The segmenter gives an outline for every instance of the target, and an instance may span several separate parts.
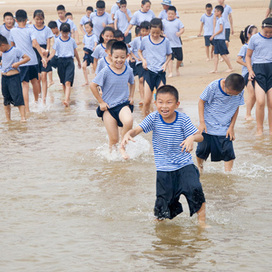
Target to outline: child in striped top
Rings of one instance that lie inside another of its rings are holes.
[[[155,217],[159,220],[167,219],[172,219],[183,211],[181,203],[179,201],[181,193],[186,197],[190,211],[190,216],[197,212],[199,224],[203,227],[206,227],[205,220],[205,198],[199,178],[199,173],[193,162],[190,152],[192,151],[194,142],[201,142],[203,138],[186,114],[176,111],[180,104],[178,96],[178,92],[175,87],[168,85],[164,85],[158,89],[155,103],[158,110],[151,113],[135,128],[127,132],[122,142],[123,147],[127,144],[129,140],[135,141],[132,138],[143,132],[147,133],[153,130],[153,136],[152,138],[155,162],[157,171],[156,192],[156,199],[154,211]]]

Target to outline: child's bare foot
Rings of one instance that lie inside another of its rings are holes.
[[[64,107],[69,107],[69,103],[70,105],[69,101],[65,101],[67,100],[63,101],[63,104],[66,106]]]
[[[174,77],[173,76],[173,74],[171,72],[168,76],[168,78]]]
[[[24,118],[23,118],[19,121],[22,123],[26,123],[28,121]]]
[[[211,59],[207,58],[206,60],[207,62],[211,61]]]
[[[124,147],[121,147],[120,150],[121,156],[122,154],[123,159],[128,160],[129,158],[128,153],[127,155],[126,151]]]
[[[85,82],[82,86],[82,87],[87,86],[90,84],[87,82]]]
[[[200,227],[204,229],[209,228],[211,228],[211,226],[206,224],[205,221],[200,221],[198,222],[199,226]]]
[[[227,69],[225,72],[229,73],[235,71],[232,69]]]
[[[245,119],[247,121],[251,121],[255,119],[250,115],[248,116],[246,116]]]
[[[259,136],[263,136],[263,129],[259,128],[257,128],[256,136],[261,137]]]
[[[141,100],[139,103],[139,106],[143,106],[143,102]]]
[[[180,76],[181,75],[178,69],[176,72],[176,76]]]
[[[217,73],[219,71],[215,70],[213,70],[209,72],[210,74],[213,73]]]
[[[48,88],[49,87],[51,86],[54,85],[54,81],[53,81],[49,82]]]

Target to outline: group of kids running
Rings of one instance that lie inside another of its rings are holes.
[[[180,104],[178,90],[174,87],[166,84],[166,71],[172,59],[177,58],[176,72],[178,76],[183,57],[180,37],[184,31],[184,26],[179,19],[176,9],[169,0],[164,0],[162,4],[164,8],[157,19],[150,9],[151,3],[147,0],[141,1],[141,9],[133,14],[127,9],[126,0],[120,0],[113,6],[111,15],[105,12],[105,1],[97,1],[95,13],[89,6],[79,25],[84,34],[84,56],[82,65],[85,79],[84,85],[89,85],[87,67],[91,65],[96,75],[89,86],[99,105],[96,111],[98,116],[102,118],[108,134],[110,150],[116,148],[121,134],[120,153],[125,160],[129,158],[126,152],[126,144],[140,133],[154,131],[152,140],[157,173],[155,215],[157,219],[173,218],[183,211],[179,198],[182,193],[186,197],[191,216],[197,212],[199,224],[205,227],[205,198],[199,178],[199,172],[203,172],[203,162],[211,155],[211,161],[225,161],[225,171],[231,171],[235,157],[233,142],[235,138],[234,129],[240,105],[244,105],[243,90],[247,86],[248,94],[246,119],[250,120],[253,106],[256,100],[257,135],[263,134],[265,100],[267,96],[269,131],[272,136],[272,18],[264,19],[260,33],[254,25],[247,26],[240,36],[243,44],[236,61],[243,66],[242,75],[234,73],[230,74],[224,79],[215,80],[208,85],[200,96],[198,107],[199,113],[199,125],[197,129],[186,114],[176,111]],[[32,84],[35,102],[41,93],[45,104],[47,89],[47,73],[52,84],[52,67],[56,67],[64,92],[64,105],[69,106],[71,88],[73,84],[75,67],[74,62],[75,56],[80,69],[81,63],[77,50],[77,30],[72,20],[67,18],[64,6],[60,4],[57,8],[59,19],[55,21],[50,21],[47,28],[44,24],[44,14],[41,9],[34,12],[34,24],[27,24],[27,14],[23,9],[15,12],[16,27],[12,14],[8,12],[4,14],[4,25],[0,27],[0,50],[2,54],[2,89],[6,118],[10,120],[10,104],[18,106],[22,121],[25,121],[25,112],[29,112],[29,80]],[[212,53],[215,59],[215,68],[213,72],[217,72],[219,53],[232,72],[232,68],[228,57],[228,47],[229,35],[233,30],[231,8],[222,0],[218,0],[219,4],[213,10],[211,4],[206,4],[206,11],[201,18],[200,36],[204,26],[204,34],[207,58],[211,60],[209,46],[213,46]],[[137,127],[133,128],[133,100],[135,88],[134,78],[137,74],[139,79],[140,102],[145,118]],[[190,153],[193,149],[194,142],[198,142],[196,153],[198,169],[194,164]],[[157,110],[151,113],[149,109],[156,89],[155,103]],[[131,29],[135,25],[136,38],[131,41]],[[54,45],[50,51],[50,40],[54,36]],[[171,67],[168,75],[173,76]]]

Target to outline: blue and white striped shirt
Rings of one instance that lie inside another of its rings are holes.
[[[180,144],[189,136],[194,134],[197,132],[197,128],[193,125],[189,117],[185,113],[176,112],[176,120],[172,123],[166,123],[161,116],[157,110],[148,115],[140,124],[140,126],[146,134],[147,133],[153,130],[153,135],[152,140],[154,153],[155,163],[157,171],[174,171],[179,169],[185,166],[193,163],[191,154],[186,152],[182,152]]]
[[[211,135],[225,136],[230,125],[232,118],[239,106],[244,104],[244,99],[243,97],[244,91],[237,95],[229,95],[224,92],[221,87],[220,83],[222,79],[220,79],[212,82],[207,86],[203,92],[200,97],[201,100],[205,101],[204,108],[204,118],[207,129],[207,133]]]
[[[109,64],[106,59],[106,57],[102,57],[104,58],[100,58],[98,61],[97,66],[95,73],[96,74],[98,74],[105,66],[109,65]]]
[[[103,57],[107,57],[107,53],[105,52],[106,48],[102,45],[104,44],[101,44],[101,43],[97,45],[93,53],[92,52],[92,57],[98,59],[102,58]]]
[[[53,47],[53,48],[56,52],[58,57],[61,58],[66,58],[70,57],[74,58],[74,51],[77,47],[75,40],[73,38],[69,37],[68,41],[67,39],[66,41],[61,39],[61,35],[59,38],[55,39],[55,41]]]
[[[204,36],[212,36],[213,34],[213,23],[214,17],[213,12],[209,17],[206,13],[202,15],[200,20],[204,25]]]
[[[138,56],[138,51],[140,48],[141,43],[142,39],[142,38],[143,37],[139,36],[137,37],[130,42],[129,45],[132,47],[130,48],[132,53],[139,59],[140,59],[139,54]],[[136,65],[142,63],[142,61],[136,60]],[[144,55],[143,55],[144,57],[146,56]]]
[[[151,10],[150,10],[147,12],[143,12],[140,10],[136,11],[133,15],[131,21],[130,19],[130,24],[133,25],[140,26],[140,25],[143,21],[147,21],[149,22],[154,18],[156,17],[153,11]]]
[[[89,49],[92,51],[94,51],[95,43],[99,43],[98,42],[96,35],[92,34],[91,35],[85,34],[83,40],[84,47],[85,47]]]
[[[245,59],[248,47],[248,45],[246,42],[241,48],[238,54],[238,56],[242,57],[244,62],[246,62]],[[248,70],[246,66],[242,66],[242,76],[244,77],[248,72]],[[251,58],[251,62],[253,63],[253,58]]]
[[[223,31],[215,36],[214,39],[217,40],[225,40],[225,26],[224,28],[225,23],[223,18],[221,17],[217,19],[215,27],[214,34],[218,32],[220,29],[220,25],[223,25]]]

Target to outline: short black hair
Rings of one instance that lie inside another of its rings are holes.
[[[35,18],[37,16],[38,17],[42,17],[44,20],[45,17],[44,12],[40,9],[36,9],[38,10],[35,10],[33,14],[33,18]]]
[[[0,45],[5,44],[9,44],[6,37],[0,34]]]
[[[150,0],[142,0],[141,3],[143,5],[147,4],[145,3],[150,3],[151,4]]]
[[[162,20],[159,18],[153,18],[150,22],[150,28],[161,28],[159,29],[163,30]]]
[[[215,5],[215,9],[221,12],[221,15],[224,11],[224,7],[221,5],[217,5],[216,7]]]
[[[244,79],[240,74],[236,73],[231,73],[233,74],[228,75],[226,79],[225,80],[225,87],[233,91],[235,91],[239,93],[242,92],[245,86]]]
[[[112,27],[106,26],[101,33],[99,39],[99,43],[104,43],[104,39],[103,39],[102,35],[104,35],[106,31],[108,31],[112,32],[113,36],[114,35],[114,31],[115,31]]]
[[[128,49],[126,44],[122,41],[117,41],[113,43],[111,49],[111,54],[112,54],[114,50],[122,50],[126,52],[126,54],[128,53]]]
[[[3,18],[4,18],[9,16],[13,18],[13,14],[10,12],[6,12],[3,14]]]
[[[92,6],[88,6],[86,9],[86,11],[89,11],[93,12],[93,7]]]
[[[176,7],[174,6],[169,6],[168,11],[170,10],[175,11],[176,14]]]
[[[205,7],[208,8],[212,8],[212,4],[211,3],[207,3]]]
[[[16,11],[15,16],[17,21],[20,22],[25,22],[23,21],[27,20],[27,12],[24,10],[20,9]]]
[[[74,15],[70,12],[67,12],[65,15],[65,17],[69,16],[73,16]]]
[[[141,27],[137,26],[135,28],[135,35],[138,36],[140,32],[140,28]]]
[[[67,23],[62,23],[60,26],[60,31],[67,33],[67,32],[71,32],[71,29],[69,24]]]
[[[59,28],[58,27],[58,26],[56,22],[57,21],[51,21],[48,23],[48,27],[51,29]]]
[[[64,5],[58,5],[56,9],[58,11],[62,10],[65,11],[65,9]]]
[[[140,25],[140,29],[144,28],[148,30],[149,28],[150,30],[150,22],[146,21],[143,21]]]
[[[96,8],[104,9],[105,7],[105,2],[102,0],[100,0],[96,2]]]
[[[156,97],[156,101],[157,99],[158,94],[163,93],[161,94],[165,93],[168,93],[174,96],[176,101],[178,102],[179,100],[179,94],[177,90],[174,86],[170,85],[164,85],[160,87],[157,90]]]
[[[114,33],[114,38],[124,38],[124,35],[122,31],[120,30],[115,30]]]
[[[88,25],[93,28],[93,23],[90,21],[86,21],[88,22],[84,23],[84,25]]]
[[[122,5],[127,5],[127,1],[125,0],[120,0],[119,4]]]
[[[106,50],[110,50],[111,52],[111,48],[113,44],[114,43],[118,40],[115,39],[112,39],[108,41],[106,45]]]
[[[267,18],[262,21],[262,28],[266,27],[270,27],[271,29],[272,25],[272,18],[270,17]]]

